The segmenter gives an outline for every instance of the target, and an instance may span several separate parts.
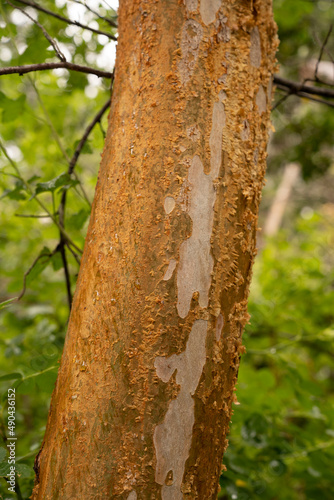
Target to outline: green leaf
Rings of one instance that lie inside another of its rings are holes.
[[[51,257],[51,261],[52,267],[54,271],[57,271],[63,267],[63,263],[61,255],[59,251],[58,251]]]
[[[19,477],[26,478],[32,477],[34,474],[33,468],[23,463],[20,463],[15,465],[16,471]]]
[[[28,183],[32,183],[36,181],[36,180],[40,178],[40,176],[38,175],[34,175],[27,180]]]
[[[6,189],[3,193],[0,198],[0,200],[6,197],[7,197],[14,200],[21,200],[26,199],[26,195],[21,191],[26,191],[23,181],[19,180],[15,182],[15,188],[13,189]]]
[[[16,296],[15,298],[12,298],[5,301],[1,303],[0,304],[0,310],[6,307],[13,302],[17,300]]]
[[[0,477],[4,477],[8,476],[8,475],[10,471],[10,465],[8,463],[4,462],[0,464]]]
[[[4,448],[0,447],[0,462],[3,462],[4,460],[7,456],[7,450]]]
[[[0,92],[0,109],[2,109],[2,121],[5,123],[9,122],[18,118],[22,118],[22,112],[24,108],[25,100],[25,95],[20,95],[16,100],[8,98],[4,93]]]
[[[78,184],[78,180],[72,180],[69,174],[65,172],[47,182],[41,183],[36,184],[35,194],[38,194],[44,192],[53,192],[58,188],[64,187],[68,188],[74,186]]]
[[[26,282],[27,286],[30,283],[40,275],[43,270],[47,267],[50,262],[50,260],[52,255],[50,250],[46,247],[44,247],[40,253],[38,259],[27,276]]]
[[[15,470],[19,477],[27,478],[33,476],[34,473],[32,468],[25,464],[15,464]],[[10,464],[4,462],[0,464],[0,477],[5,477],[9,475],[10,469]]]
[[[72,214],[67,220],[67,225],[70,229],[74,229],[78,230],[82,229],[83,226],[90,214],[87,210],[81,209],[78,213]]]
[[[12,372],[14,373],[5,374],[7,375],[0,376],[0,381],[13,380],[20,379],[22,378],[22,374],[17,372]]]
[[[43,375],[41,376],[36,377],[36,384],[39,390],[44,391],[49,394],[53,389],[57,379],[57,371],[55,370],[56,371],[51,371],[43,373]]]

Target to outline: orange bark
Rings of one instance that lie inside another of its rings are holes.
[[[271,76],[275,63],[276,29],[272,19],[270,0],[237,0],[224,4],[219,0],[156,1],[122,0],[119,15],[119,40],[110,124],[98,180],[92,214],[61,365],[52,401],[44,442],[36,461],[37,477],[32,499],[161,499],[216,499],[231,413],[231,407],[241,351],[241,334],[247,318],[247,298],[255,247],[258,209],[265,166],[271,95]]]

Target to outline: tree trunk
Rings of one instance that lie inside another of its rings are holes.
[[[32,499],[162,499],[216,499],[239,364],[242,331],[247,319],[247,297],[254,256],[258,209],[264,175],[271,95],[271,76],[275,63],[276,29],[272,19],[271,0],[239,0],[223,3],[219,0],[156,1],[122,0],[119,12],[119,39],[110,124],[98,180],[92,214],[59,374],[52,400],[44,442],[36,461],[36,482]]]

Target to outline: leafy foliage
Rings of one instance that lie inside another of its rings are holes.
[[[332,347],[334,332],[334,253],[327,248],[333,248],[334,234],[333,230],[334,212],[325,215],[315,214],[310,221],[300,218],[290,232],[282,231],[278,238],[266,242],[265,247],[255,265],[250,304],[251,322],[247,327],[244,337],[247,354],[242,358],[237,390],[239,404],[235,409],[229,447],[225,456],[227,470],[221,478],[222,492],[220,498],[243,499],[299,499],[332,498],[333,484],[331,467],[334,457],[334,386],[333,382],[334,366]]]

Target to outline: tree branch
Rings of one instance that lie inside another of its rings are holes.
[[[333,28],[333,24],[331,24],[325,39],[322,44],[316,66],[314,75],[316,80],[318,81],[318,75],[319,65],[322,58],[323,53],[325,49],[329,38]]]
[[[67,296],[68,301],[69,311],[71,311],[72,304],[72,300],[71,285],[70,276],[65,248],[66,240],[60,231],[60,239],[58,248],[60,252],[63,264]],[[64,190],[62,194],[61,202],[59,208],[59,223],[64,230],[65,226],[64,222],[65,214],[65,210],[66,190]]]
[[[279,88],[286,91],[288,89],[290,93],[299,95],[301,92],[305,95],[305,94],[334,99],[334,90],[325,88],[312,86],[303,84],[286,79],[279,76],[274,76],[274,84]]]
[[[96,69],[91,67],[83,66],[68,62],[58,62],[56,63],[43,63],[27,65],[1,68],[0,71],[0,75],[17,74],[21,75],[32,72],[53,69],[63,68],[87,74],[94,74],[99,77],[112,78],[112,73],[107,72]]]
[[[66,245],[68,249],[72,254],[74,258],[80,267],[81,262],[80,257],[78,255],[73,249],[68,242],[69,241],[66,241]]]
[[[65,17],[55,13],[41,6],[33,1],[25,0],[15,0],[18,2],[25,5],[30,6],[38,10],[59,20],[68,24],[74,25],[98,34],[104,35],[115,41],[118,39],[114,36],[107,32],[92,28],[77,21],[73,21]]]
[[[30,218],[50,218],[50,215],[47,214],[43,215],[27,214],[13,214],[17,217]]]
[[[59,48],[57,43],[49,34],[44,27],[27,12],[23,9],[17,6],[16,6],[8,0],[7,1],[7,3],[24,14],[27,17],[36,25],[41,29],[45,37],[49,42],[54,49],[55,52],[60,61],[65,62],[66,60],[65,56],[64,55]]]
[[[79,156],[89,135],[96,124],[99,123],[105,111],[109,108],[111,103],[110,97],[88,126],[85,131],[83,136],[78,144],[76,149],[69,164],[68,172],[70,175],[72,174],[76,164]]]
[[[91,122],[87,127],[69,163],[68,172],[70,176],[73,172],[80,154],[89,135],[96,124],[100,122],[103,115],[109,107],[111,103],[111,99],[109,98],[102,108],[95,116]],[[71,310],[72,299],[70,279],[65,249],[67,242],[60,231],[60,238],[59,249],[62,257],[66,284],[68,301],[70,310]],[[59,225],[64,231],[65,225],[65,212],[67,195],[67,191],[65,189],[62,194],[58,210],[59,216]],[[70,246],[67,246],[79,264],[80,266],[80,261],[77,256],[73,251]]]
[[[334,104],[333,102],[322,99],[318,99],[306,93],[300,92],[299,91],[298,96],[306,98],[311,101],[316,102],[320,104],[324,104],[330,107],[334,108]]]
[[[95,15],[102,20],[103,20],[109,24],[111,26],[115,28],[117,28],[117,23],[116,23],[111,19],[107,17],[101,15],[96,11],[94,10],[88,5],[84,2],[79,0],[71,0],[74,2],[83,6]]]

